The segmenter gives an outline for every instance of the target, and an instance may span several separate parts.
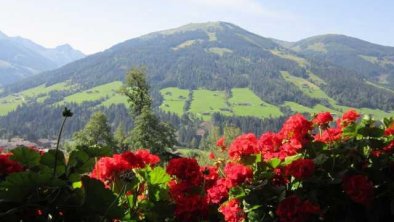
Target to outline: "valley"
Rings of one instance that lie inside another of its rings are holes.
[[[251,123],[240,125],[244,121],[251,121],[257,126],[263,121],[269,121],[260,126],[260,131],[267,124],[274,128],[285,117],[297,112],[309,114],[326,111],[339,115],[345,111],[353,108],[364,114],[371,114],[378,119],[394,115],[393,62],[394,48],[381,46],[350,37],[339,35],[322,35],[294,42],[285,42],[260,36],[227,22],[209,22],[185,25],[181,27],[149,34],[120,43],[102,52],[77,60],[57,69],[41,73],[0,89],[0,124],[7,125],[10,130],[2,130],[2,135],[24,134],[33,137],[37,133],[31,125],[42,125],[40,135],[50,132],[51,136],[56,135],[56,126],[46,125],[49,112],[51,120],[55,119],[55,112],[65,106],[78,110],[78,114],[74,117],[76,122],[71,128],[77,131],[87,120],[89,115],[99,109],[111,116],[111,124],[113,128],[117,127],[127,115],[127,99],[118,93],[128,70],[133,67],[142,67],[146,70],[148,80],[152,90],[152,97],[155,110],[160,113],[162,119],[178,125],[183,114],[190,114],[204,122],[211,122],[218,119],[213,117],[218,113],[223,118],[245,131]],[[23,133],[18,131],[21,124],[25,127]],[[67,137],[71,136],[71,130],[66,131]],[[177,130],[183,126],[177,125]]]

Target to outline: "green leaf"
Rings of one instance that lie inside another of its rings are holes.
[[[261,154],[254,154],[256,155],[252,155],[242,156],[241,159],[241,163],[243,163],[245,165],[249,165],[249,166],[254,164],[257,163],[261,162],[262,158],[261,159]]]
[[[55,155],[57,155],[57,159],[56,166],[57,164],[56,171],[56,175],[61,175],[65,173],[65,158],[63,152],[59,151],[58,150],[56,154],[56,150],[50,150],[47,152],[42,156],[40,161],[41,165],[53,170],[55,165]]]
[[[355,124],[350,124],[350,125],[346,127],[343,130],[343,134],[342,132],[343,137],[356,137],[357,135],[357,125]]]
[[[228,199],[230,199],[234,198],[239,199],[241,199],[245,197],[246,196],[245,191],[242,187],[232,187],[234,188],[230,189],[229,196],[232,197]]]
[[[382,137],[384,134],[384,130],[380,128],[374,127],[360,127],[357,132],[361,135],[365,137]]]
[[[33,184],[31,179],[29,176],[29,172],[21,172],[19,173],[14,173],[8,176],[5,181],[0,184],[0,197],[2,200],[18,202],[23,202],[26,196],[30,193],[32,188],[35,184]]]
[[[150,173],[149,180],[150,184],[154,184],[152,185],[159,184],[164,184],[170,181],[171,177],[169,176],[164,168],[160,167],[155,167]]]
[[[89,159],[89,155],[85,152],[81,150],[75,150],[70,153],[70,154],[68,162],[68,166],[69,168],[76,167],[77,165],[86,161]]]
[[[74,182],[73,181],[72,186],[75,190],[75,188],[81,188],[82,186],[82,182],[80,181],[76,182]]]
[[[26,147],[18,147],[10,151],[14,154],[9,158],[16,161],[24,165],[25,166],[30,168],[38,165],[41,157],[41,155],[32,149],[30,149]]]
[[[383,121],[384,124],[387,129],[394,121],[394,117],[389,117],[391,118],[384,118]]]
[[[46,173],[22,172],[14,173],[8,176],[7,176],[6,180],[0,183],[0,197],[3,201],[22,202],[26,201],[27,197],[35,192],[34,191],[38,190],[42,187],[55,187],[66,186],[65,182],[52,177],[52,175],[50,172]]]
[[[75,150],[71,152],[68,163],[67,164],[67,174],[69,175],[75,173],[83,174],[86,173],[91,172],[93,169],[97,159],[104,156],[108,156],[112,154],[112,150],[105,148],[92,147],[84,146],[78,146]]]
[[[281,160],[277,158],[273,158],[269,160],[268,163],[272,168],[276,168],[280,165],[281,161]]]
[[[65,158],[63,152],[59,151],[58,150],[56,154],[56,151],[57,150],[50,150],[44,154],[41,159],[40,163],[43,165],[53,168],[55,164],[55,159],[56,155],[57,155],[57,162],[56,164],[59,166],[65,166]]]
[[[113,194],[111,190],[105,188],[103,183],[99,180],[93,179],[87,176],[84,176],[81,178],[82,182],[82,188],[84,192],[85,196],[83,205],[80,209],[84,214],[88,214],[99,215],[110,219],[119,218],[123,217],[123,211],[118,205],[118,198]]]
[[[300,159],[302,156],[302,154],[297,154],[295,155],[286,157],[285,160],[280,164],[284,166],[291,164],[293,161]]]

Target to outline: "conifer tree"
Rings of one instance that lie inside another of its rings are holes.
[[[130,104],[130,112],[134,122],[134,127],[129,134],[127,139],[132,149],[144,148],[148,148],[151,152],[159,155],[165,158],[167,153],[166,148],[171,148],[176,144],[175,129],[170,124],[160,121],[160,120],[151,109],[152,101],[149,92],[149,85],[146,79],[146,71],[143,69],[132,68],[127,74],[125,83],[121,90],[122,93],[127,97]]]
[[[112,133],[111,132],[111,128],[108,124],[107,118],[104,113],[100,112],[95,112],[97,113],[93,113],[90,119],[83,129],[78,132],[74,133],[73,139],[76,145],[89,145],[87,146],[99,145],[113,148],[114,144],[115,145]]]

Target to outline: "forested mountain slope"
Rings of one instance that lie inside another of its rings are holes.
[[[392,89],[394,88],[394,47],[382,46],[348,36],[330,34],[328,35],[324,35],[312,37],[293,43],[277,42],[284,46],[291,49],[309,58],[319,60],[324,60],[343,68],[354,71],[364,78],[376,83]]]
[[[13,119],[18,119],[19,123],[28,126],[40,123],[40,113],[72,103],[82,112],[91,112],[96,109],[119,110],[118,104],[123,104],[127,101],[116,92],[130,67],[141,66],[146,67],[156,110],[173,113],[172,122],[180,122],[173,118],[179,118],[185,113],[191,113],[205,121],[210,120],[215,113],[231,118],[249,118],[272,119],[281,118],[294,112],[313,113],[325,110],[339,114],[348,108],[356,108],[365,113],[371,113],[379,118],[392,115],[394,108],[394,92],[387,83],[378,81],[382,78],[386,81],[390,81],[390,77],[374,76],[372,72],[362,72],[350,65],[340,64],[331,59],[336,53],[340,56],[353,56],[355,49],[349,54],[340,47],[327,47],[310,43],[306,40],[295,43],[284,42],[262,37],[247,31],[235,25],[224,22],[209,22],[211,23],[191,24],[174,29],[157,32],[122,42],[104,51],[73,62],[55,70],[41,73],[4,88],[0,96],[0,124],[13,125]],[[360,50],[355,54],[368,56],[375,55],[379,51],[385,52],[385,61],[390,58],[391,48],[376,45],[358,40],[352,39]],[[329,57],[309,53],[311,45],[313,50],[332,52]],[[18,114],[22,113],[33,113],[40,109],[33,121]],[[331,40],[339,42],[334,44],[349,44],[340,36]],[[118,119],[112,123],[115,128],[119,122],[120,116],[111,116],[111,120]],[[366,57],[358,56],[361,60],[375,67]],[[53,127],[47,126],[48,131],[54,132]],[[382,69],[392,70],[385,64]]]

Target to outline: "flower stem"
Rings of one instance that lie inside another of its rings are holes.
[[[55,177],[57,168],[58,156],[59,145],[62,133],[66,120],[69,117],[65,116],[62,123],[59,134],[58,135],[56,148],[55,152],[54,169],[53,173],[53,177]]]

